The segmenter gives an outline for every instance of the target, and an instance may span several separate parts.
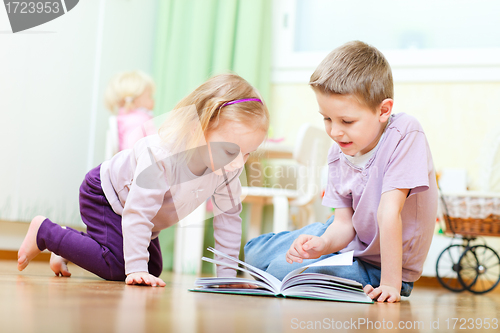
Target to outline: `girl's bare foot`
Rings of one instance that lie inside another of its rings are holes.
[[[41,252],[37,246],[36,238],[39,228],[42,223],[46,218],[42,216],[36,216],[31,222],[28,231],[22,244],[18,252],[18,270],[21,271],[25,269],[28,265],[30,261],[34,258]]]
[[[67,265],[68,261],[64,258],[55,254],[56,253],[51,253],[50,264],[50,268],[52,269],[56,276],[61,276],[68,277],[72,276],[68,269]]]

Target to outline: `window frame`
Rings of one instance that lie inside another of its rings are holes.
[[[421,50],[417,49],[399,50],[387,50],[381,49],[391,65],[395,83],[446,82],[500,82],[500,48],[489,48],[475,49],[465,48],[463,49],[433,49]],[[272,73],[271,78],[273,83],[307,83],[311,74],[328,52],[298,52],[294,50],[295,25],[297,13],[295,0],[273,0],[272,12],[273,22],[272,28],[273,32],[273,40]]]

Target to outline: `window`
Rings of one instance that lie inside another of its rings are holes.
[[[361,40],[375,46],[385,54],[391,64],[395,82],[491,81],[500,81],[500,7],[500,1],[494,0],[376,0],[275,0],[273,6],[274,51],[273,66],[273,82],[307,82],[314,69],[327,54],[336,47],[350,40]]]

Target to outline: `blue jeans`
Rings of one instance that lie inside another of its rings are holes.
[[[271,274],[281,280],[292,270],[329,257],[339,253],[335,253],[324,255],[317,259],[306,259],[301,263],[297,263],[289,264],[285,258],[286,253],[296,238],[301,234],[305,234],[321,236],[333,221],[333,216],[325,223],[316,222],[298,230],[281,232],[277,234],[274,233],[264,234],[249,241],[244,247],[245,261],[254,266]],[[375,288],[380,285],[381,271],[380,267],[370,264],[355,257],[352,266],[335,266],[315,267],[307,269],[307,272],[314,272],[337,276],[357,281],[364,286],[370,284]],[[406,282],[402,281],[401,296],[409,296],[413,288],[413,282]]]

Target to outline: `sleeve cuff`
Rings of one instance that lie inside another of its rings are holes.
[[[236,277],[237,273],[235,269],[217,265],[217,277]]]
[[[141,272],[149,272],[148,265],[148,263],[147,262],[143,263],[142,261],[140,262],[125,263],[125,275],[128,275],[132,273]]]

